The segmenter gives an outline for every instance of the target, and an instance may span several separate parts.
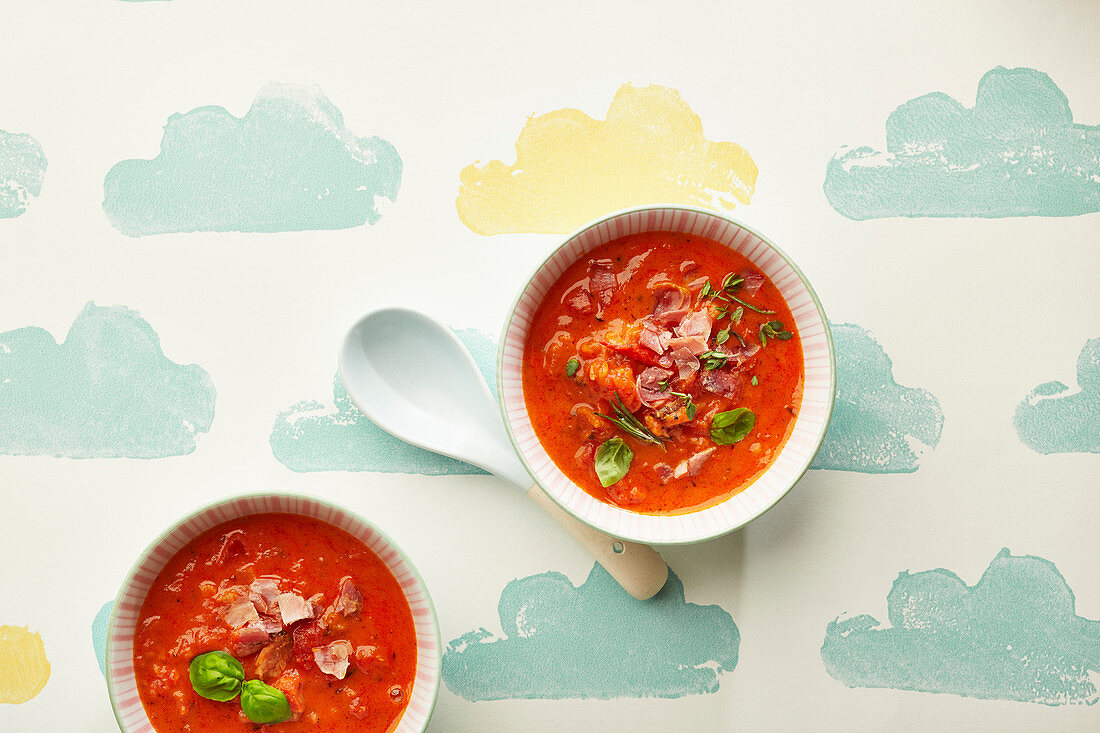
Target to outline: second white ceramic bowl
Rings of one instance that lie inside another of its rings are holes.
[[[154,733],[138,694],[133,663],[133,644],[138,617],[147,593],[158,574],[177,552],[198,535],[216,525],[239,517],[265,513],[288,513],[319,519],[347,532],[371,549],[384,563],[397,580],[411,608],[417,641],[417,667],[408,705],[393,733],[421,733],[426,729],[439,691],[441,664],[441,645],[437,618],[428,590],[411,562],[391,539],[370,523],[347,510],[320,499],[292,494],[270,493],[247,495],[222,500],[198,510],[178,522],[150,544],[138,559],[122,586],[110,617],[107,636],[106,671],[109,695],[120,729],[125,733]]]

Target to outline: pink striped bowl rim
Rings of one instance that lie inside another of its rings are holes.
[[[652,544],[680,544],[705,540],[736,530],[774,506],[805,474],[824,438],[831,416],[836,384],[834,351],[828,321],[815,292],[798,267],[767,238],[743,224],[707,209],[670,205],[630,209],[609,215],[577,230],[535,270],[515,301],[500,340],[497,369],[500,404],[509,436],[523,463],[546,493],[571,514],[594,528],[620,538]],[[777,286],[790,308],[800,334],[805,362],[805,386],[801,409],[789,439],[771,466],[746,489],[717,505],[697,511],[673,515],[649,515],[636,513],[599,501],[574,484],[550,459],[534,432],[522,393],[522,357],[531,321],[546,292],[567,267],[599,245],[630,234],[656,231],[684,232],[714,240],[746,256]]]
[[[239,517],[262,513],[288,513],[319,519],[346,531],[370,548],[384,563],[400,584],[412,612],[417,642],[417,669],[408,705],[393,733],[423,733],[435,706],[440,684],[441,643],[436,613],[426,586],[411,562],[392,540],[372,524],[343,508],[321,499],[294,494],[265,493],[239,496],[222,500],[195,511],[168,530],[146,548],[132,568],[117,597],[109,620],[106,656],[108,692],[119,726],[126,733],[152,733],[154,729],[147,716],[139,697],[133,664],[133,646],[138,615],[150,586],[171,557],[196,536],[216,525]]]

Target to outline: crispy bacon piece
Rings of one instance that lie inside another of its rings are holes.
[[[687,406],[677,399],[663,404],[652,413],[645,416],[644,421],[649,430],[659,437],[667,437],[669,428],[689,422]]]
[[[283,633],[276,636],[273,641],[262,648],[259,653],[256,660],[256,674],[265,679],[279,677],[285,670],[290,659],[292,651],[292,638],[289,634]]]

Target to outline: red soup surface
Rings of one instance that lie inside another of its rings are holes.
[[[168,563],[151,586],[140,613],[134,647],[134,663],[139,694],[151,723],[161,733],[184,731],[254,731],[262,728],[242,715],[240,697],[224,703],[206,699],[192,690],[188,667],[193,658],[209,651],[226,651],[242,663],[247,680],[260,679],[285,693],[293,715],[290,720],[261,727],[266,731],[350,731],[380,733],[394,729],[407,704],[416,670],[416,639],[411,611],[396,578],[371,550],[348,533],[322,521],[290,514],[272,513],[243,517],[215,526],[188,543]]]
[[[522,378],[525,402],[538,439],[553,461],[572,481],[599,500],[641,513],[677,513],[706,508],[742,490],[770,466],[791,432],[802,400],[803,364],[801,343],[790,310],[775,285],[743,256],[714,241],[680,233],[654,232],[631,235],[603,244],[569,267],[549,290],[537,310],[525,346]]]

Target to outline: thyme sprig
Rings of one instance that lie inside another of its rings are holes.
[[[612,423],[629,435],[645,443],[650,443],[663,447],[662,439],[653,433],[645,424],[638,420],[622,401],[620,396],[616,391],[615,402],[611,402],[611,407],[616,417],[596,412],[594,414]]]

